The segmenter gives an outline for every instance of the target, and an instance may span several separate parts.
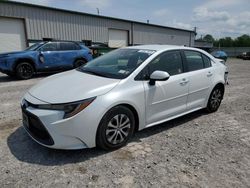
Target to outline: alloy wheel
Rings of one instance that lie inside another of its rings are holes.
[[[106,138],[109,143],[114,145],[122,143],[128,136],[131,128],[131,124],[130,120],[128,116],[124,114],[120,114],[116,115],[112,118],[111,119],[108,123],[106,131]]]
[[[34,70],[33,72],[33,68],[30,64],[26,63],[23,63],[19,65],[18,68],[18,75],[20,75],[20,77],[24,79],[28,79],[28,78],[32,77]]]
[[[217,109],[220,105],[222,98],[222,93],[220,89],[215,89],[212,94],[210,102],[211,106],[213,109]]]

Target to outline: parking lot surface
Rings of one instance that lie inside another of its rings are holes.
[[[230,59],[227,63],[229,67],[229,84],[226,88],[224,99],[220,108],[216,113],[209,114],[203,111],[199,111],[185,116],[136,133],[134,137],[127,146],[115,151],[107,152],[95,148],[89,149],[72,151],[52,150],[39,145],[29,137],[21,126],[21,112],[19,103],[22,96],[29,88],[47,75],[39,75],[32,79],[23,81],[14,80],[0,73],[0,187],[82,187],[86,186],[93,187],[175,187],[183,186],[188,187],[250,187],[250,62],[237,59]]]

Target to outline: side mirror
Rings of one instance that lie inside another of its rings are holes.
[[[41,63],[45,63],[44,55],[40,52],[39,53],[39,59]]]
[[[155,85],[155,81],[165,81],[169,79],[170,77],[169,73],[162,71],[155,71],[150,75],[150,79],[149,84],[151,85]]]

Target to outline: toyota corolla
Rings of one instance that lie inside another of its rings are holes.
[[[219,107],[223,98],[225,81],[226,66],[209,54],[201,50],[193,48],[178,46],[156,45],[144,45],[142,46],[128,47],[115,50],[98,58],[93,60],[85,65],[73,70],[48,77],[41,81],[27,92],[21,102],[23,118],[23,125],[25,129],[32,138],[40,144],[50,148],[67,149],[71,149],[90,148],[98,146],[104,149],[115,149],[124,146],[135,132],[184,115],[201,109],[205,109],[210,112],[215,112]]]

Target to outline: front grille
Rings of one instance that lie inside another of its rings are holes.
[[[22,111],[23,113],[27,118],[27,123],[24,123],[24,126],[27,131],[31,134],[32,137],[43,144],[48,145],[54,145],[54,142],[52,138],[42,123],[38,117],[32,114],[25,109],[25,107],[22,107]]]

